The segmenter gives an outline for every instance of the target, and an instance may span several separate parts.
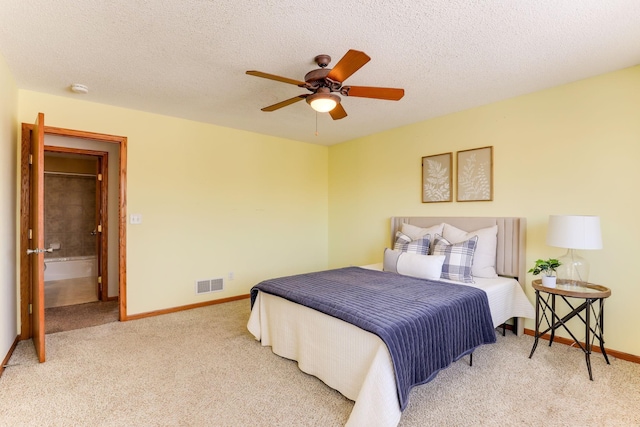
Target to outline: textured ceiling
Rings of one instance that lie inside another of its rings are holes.
[[[0,0],[0,50],[20,88],[163,114],[307,142],[328,145],[500,100],[640,64],[640,0],[533,0],[529,1],[407,0],[326,0],[322,1],[284,0],[145,0],[114,1],[90,0]],[[259,109],[308,91],[295,86],[246,75],[245,70],[258,70],[299,80],[316,66],[312,59],[319,54],[330,54],[336,63],[350,49],[363,50],[373,59],[348,79],[346,84],[405,88],[405,97],[397,102],[350,97],[341,101],[349,116],[333,122],[327,113],[317,115],[318,136],[316,131],[316,113],[303,101],[268,114]],[[69,91],[70,83],[88,84],[91,93],[80,96]]]

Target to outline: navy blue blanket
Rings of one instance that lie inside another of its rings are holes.
[[[414,386],[428,382],[436,376],[439,371],[483,344],[494,343],[496,339],[486,292],[472,287],[414,278],[386,272],[368,270],[357,267],[350,267],[341,269],[305,274],[263,281],[251,289],[251,307],[259,291],[272,294],[309,307],[355,325],[379,336],[388,347],[394,367],[401,411],[405,409],[410,391]]]

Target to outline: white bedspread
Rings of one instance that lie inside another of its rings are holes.
[[[379,337],[341,320],[279,297],[259,292],[248,322],[248,329],[263,346],[271,346],[274,353],[283,357],[297,361],[301,370],[318,378],[350,399],[356,401],[346,426],[394,427],[398,425],[401,415],[392,362],[387,347]],[[477,279],[473,286],[484,289],[487,293],[494,326],[498,326],[511,317],[534,317],[534,309],[516,280],[505,278],[493,279]],[[379,269],[376,264],[364,268]]]
[[[494,327],[501,325],[506,321],[514,317],[523,318],[535,318],[535,310],[533,306],[526,296],[518,281],[512,278],[500,277],[494,279],[478,278],[474,277],[475,283],[463,285],[472,286],[484,290],[487,294]]]

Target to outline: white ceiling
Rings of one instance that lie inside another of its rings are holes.
[[[640,1],[636,0],[369,0],[128,0],[0,0],[0,50],[20,88],[168,115],[307,142],[329,145],[500,100],[640,64]],[[316,132],[316,113],[303,101],[267,114],[259,109],[308,91],[292,85],[246,75],[245,70],[258,70],[298,80],[315,67],[314,56],[329,53],[335,63],[350,49],[363,50],[373,59],[346,81],[346,85],[404,87],[406,95],[399,102],[350,97],[341,101],[349,116],[333,122],[327,113],[317,115],[318,136]],[[71,83],[83,83],[91,88],[88,95],[76,95],[69,90]]]

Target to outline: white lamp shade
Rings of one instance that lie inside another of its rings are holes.
[[[575,249],[585,249],[589,250],[596,249],[602,249],[602,241],[600,225],[600,218],[596,216],[568,215],[550,215],[548,224],[547,237],[546,241],[548,245],[557,247]]]
[[[328,112],[332,110],[336,107],[337,103],[335,99],[330,98],[318,97],[310,102],[311,107],[315,110],[319,112]]]

